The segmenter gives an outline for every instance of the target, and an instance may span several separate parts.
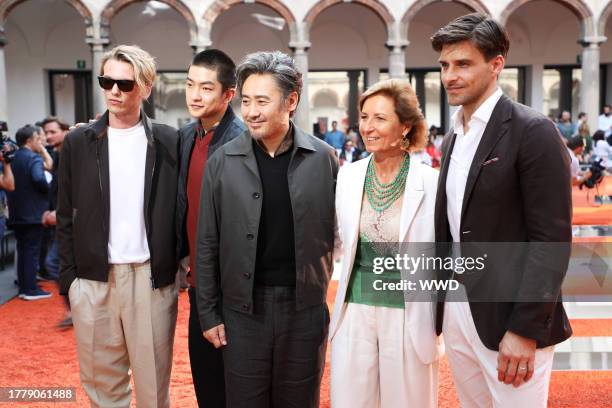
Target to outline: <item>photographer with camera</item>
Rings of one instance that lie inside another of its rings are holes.
[[[592,174],[590,170],[584,171],[581,170],[577,156],[582,154],[585,148],[585,144],[584,139],[580,136],[574,136],[567,141],[567,148],[569,152],[571,160],[571,181],[573,186],[580,185],[584,183],[591,178]]]
[[[43,213],[48,209],[48,192],[49,188],[44,170],[43,157],[46,152],[36,127],[27,124],[16,132],[16,140],[19,148],[15,153],[11,163],[15,181],[15,190],[8,193],[9,215],[9,223],[14,230],[17,243],[17,270],[19,290],[19,297],[26,300],[36,300],[50,297],[51,293],[44,291],[37,285],[36,278],[39,266],[38,260],[43,233],[43,229],[41,221]]]
[[[11,166],[11,161],[17,148],[15,144],[3,133],[8,131],[8,127],[6,122],[0,121],[0,240],[3,238],[6,226],[6,191],[13,191],[15,188],[14,178]]]

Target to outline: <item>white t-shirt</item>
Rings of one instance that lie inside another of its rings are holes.
[[[143,124],[139,124],[131,128],[125,129],[108,128],[109,169],[110,181],[110,226],[108,246],[109,264],[140,263],[147,261],[150,255],[146,233],[144,215],[144,203],[145,169],[147,145],[147,140]]]

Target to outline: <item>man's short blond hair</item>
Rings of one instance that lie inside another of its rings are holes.
[[[130,64],[134,70],[136,84],[141,92],[145,95],[147,87],[152,87],[156,77],[156,63],[154,58],[149,53],[138,46],[134,45],[119,45],[104,54],[101,64],[100,75],[104,75],[104,67],[107,61],[114,60],[124,62]]]

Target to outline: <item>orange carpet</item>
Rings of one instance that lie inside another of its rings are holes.
[[[1,335],[0,350],[0,387],[44,386],[73,387],[77,389],[77,406],[88,406],[86,397],[80,387],[73,330],[59,331],[54,325],[62,318],[63,304],[53,285],[45,283],[44,288],[55,293],[53,298],[32,302],[15,299],[0,307],[0,331]],[[612,406],[612,372],[553,372],[550,390],[550,407],[566,407],[599,408]],[[182,292],[180,296],[171,388],[172,407],[196,407],[192,386],[187,347],[187,325],[189,309],[187,294]],[[447,362],[443,360],[441,364],[440,377],[439,406],[444,408],[459,407]],[[572,322],[577,336],[612,335],[612,319],[578,320]],[[329,407],[328,370],[327,366],[321,392],[321,407]],[[28,403],[28,407],[50,407],[58,404]],[[329,293],[329,299],[333,299],[335,283]]]
[[[588,190],[584,189],[580,191],[577,187],[573,187],[573,225],[612,225],[612,204],[606,204],[598,206],[594,206],[593,196],[596,194],[594,189]],[[599,194],[606,196],[612,196],[612,176],[606,176],[599,187]]]

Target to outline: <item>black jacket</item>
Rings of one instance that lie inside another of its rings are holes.
[[[179,260],[189,255],[189,248],[187,234],[186,218],[187,212],[187,194],[186,190],[189,165],[198,123],[199,122],[195,121],[185,126],[179,130],[180,148],[180,172],[178,188],[177,205],[177,224],[178,246]],[[246,126],[234,113],[230,105],[224,115],[215,131],[212,140],[208,148],[207,158],[211,156],[219,147],[236,138],[246,130]]]
[[[49,187],[45,176],[44,169],[43,160],[40,155],[24,147],[17,151],[11,164],[15,181],[15,191],[7,191],[9,210],[9,222],[11,225],[34,224],[41,224],[42,214],[49,209],[48,193]]]
[[[106,282],[109,274],[108,251],[110,208],[109,156],[107,132],[108,124],[108,111],[102,118],[92,124],[75,129],[66,136],[62,148],[59,172],[59,183],[57,217],[57,235],[60,263],[60,293],[67,294],[71,283],[76,277],[92,280]],[[153,288],[164,287],[174,282],[178,266],[175,213],[179,168],[178,164],[179,148],[177,130],[164,125],[153,124],[142,111],[141,116],[148,141],[146,153],[144,215],[152,271],[151,284]]]
[[[480,245],[492,247],[491,243],[516,243],[504,246],[514,250],[522,242],[519,256],[490,256],[487,260],[487,268],[480,280],[466,286],[472,315],[478,335],[485,346],[492,350],[498,350],[499,343],[506,331],[536,340],[538,348],[554,345],[571,336],[571,329],[562,304],[561,285],[566,272],[570,254],[572,210],[569,157],[554,124],[541,114],[502,95],[493,111],[473,159],[465,188],[460,225],[461,254]],[[435,210],[435,230],[437,243],[452,242],[447,212],[446,182],[456,135],[451,131],[442,145],[443,154]],[[514,292],[517,299],[528,298],[548,300],[544,301],[499,302],[473,301],[473,294],[481,288],[498,284],[500,280],[507,280],[506,290]],[[442,330],[444,303],[440,302],[437,309],[436,330],[439,335]]]
[[[253,289],[263,192],[261,180],[253,148],[253,140],[248,131],[221,147],[207,164],[202,191],[197,235],[196,284],[198,311],[202,329],[207,330],[221,323],[220,299],[224,307],[247,314],[253,313]],[[335,150],[324,142],[294,127],[294,141],[287,175],[294,225],[296,292],[296,309],[301,310],[307,307],[323,304],[326,300],[327,287],[332,273],[335,230],[335,187],[338,168],[338,161]]]

